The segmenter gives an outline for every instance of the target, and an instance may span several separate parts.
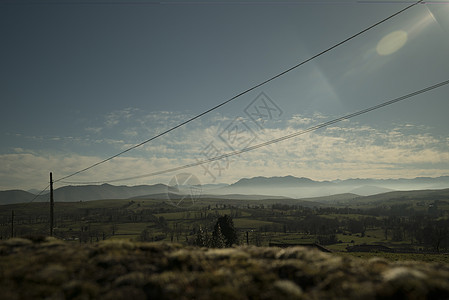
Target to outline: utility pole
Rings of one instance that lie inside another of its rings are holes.
[[[15,237],[14,236],[14,210],[12,210],[11,226],[11,238]]]
[[[54,217],[54,205],[53,188],[53,183],[52,174],[50,171],[50,236],[53,236],[53,229],[54,223],[53,225]]]

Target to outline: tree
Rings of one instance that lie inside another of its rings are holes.
[[[199,230],[198,230],[196,239],[195,244],[196,246],[201,247],[208,247],[209,245],[208,237],[207,236],[203,230],[201,226],[200,226]]]
[[[140,241],[145,242],[149,241],[151,240],[150,233],[147,229],[145,229],[141,232],[140,237]]]
[[[347,228],[349,232],[353,233],[351,234],[359,233],[364,234],[365,230],[365,228],[363,222],[359,220],[353,219],[349,219],[348,222]]]
[[[231,217],[227,215],[222,216],[218,218],[218,219],[214,227],[214,232],[216,231],[218,226],[219,226],[223,235],[225,239],[225,246],[230,248],[233,244],[237,244],[238,242],[237,232],[234,226],[234,225],[233,221]]]
[[[423,237],[424,243],[432,246],[436,252],[440,252],[440,247],[445,244],[445,240],[449,239],[449,225],[447,220],[443,221],[441,220],[439,221],[430,221],[423,230]]]
[[[226,243],[224,235],[222,233],[220,223],[219,225],[218,221],[214,228],[214,230],[212,236],[212,241],[211,246],[215,248],[224,248],[226,247]]]
[[[393,230],[392,242],[393,241],[397,241],[395,242],[402,241],[404,240],[403,230],[399,227],[398,227]]]
[[[337,242],[337,238],[335,234],[330,234],[326,235],[319,235],[317,239],[319,244],[323,245],[327,245],[336,244]]]

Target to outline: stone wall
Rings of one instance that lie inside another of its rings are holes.
[[[40,240],[12,239],[0,242],[0,299],[7,299],[287,299],[449,299],[449,266],[444,264],[432,264],[413,262],[400,262],[394,263],[381,259],[364,260],[325,253],[314,249],[299,247],[281,249],[274,247],[242,247],[222,249],[192,248],[176,244],[160,243],[137,243],[121,241],[109,241],[91,245],[82,245],[45,238]]]

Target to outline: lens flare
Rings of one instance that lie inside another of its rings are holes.
[[[378,54],[383,56],[392,54],[393,53],[397,51],[404,46],[407,41],[408,37],[408,35],[405,31],[399,30],[401,31],[395,31],[385,36],[381,39],[377,45],[376,50]]]

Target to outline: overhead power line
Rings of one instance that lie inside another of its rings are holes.
[[[315,55],[272,77],[243,91],[229,99],[187,120],[144,141],[116,154],[87,167],[68,175],[53,181],[56,183],[79,174],[111,160],[128,152],[141,146],[173,131],[221,107],[246,94],[254,90],[259,87],[268,83],[286,74],[311,61],[344,44],[362,34],[398,15],[416,5],[423,2],[425,0],[420,0],[387,17],[376,23],[366,28],[338,43]]]
[[[25,205],[28,205],[33,202],[47,190],[48,190],[48,189],[50,186],[50,184],[46,186],[42,191],[35,195],[33,199],[32,200],[25,203]]]
[[[78,0],[80,1],[56,0],[45,1],[41,0],[39,1],[21,0],[1,0],[0,5],[18,6],[23,5],[33,6],[54,5],[62,6],[99,5],[110,6],[114,5],[121,6],[163,6],[196,5],[211,6],[209,5],[218,6],[256,6],[266,5],[273,6],[287,5],[291,6],[304,5],[344,5],[348,4],[348,1],[340,0],[323,0],[279,1],[253,1],[255,0],[247,1],[212,1],[208,0],[202,1],[189,1],[185,0],[181,1],[174,1],[170,0],[160,1],[147,1],[143,0],[139,1],[114,1],[94,0],[86,1]],[[364,0],[359,0],[355,2],[361,4],[397,4],[402,2],[394,1]],[[443,2],[432,1],[431,3],[441,3]],[[404,1],[401,3],[409,3],[412,1]]]
[[[449,84],[449,80],[447,80],[425,88],[408,94],[379,104],[335,119],[325,122],[301,131],[296,132],[265,142],[244,148],[244,149],[234,151],[208,159],[185,165],[141,175],[136,176],[97,182],[63,182],[69,184],[96,184],[108,182],[108,183],[131,180],[154,176],[190,168],[208,163],[255,150],[263,147],[277,143],[317,130],[354,117],[382,108],[432,90],[443,86]]]

